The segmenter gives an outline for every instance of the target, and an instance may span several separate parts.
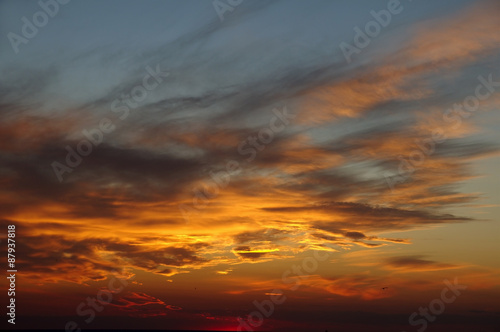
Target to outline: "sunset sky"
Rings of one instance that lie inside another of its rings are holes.
[[[0,222],[2,271],[6,271],[7,225],[16,225],[16,325],[8,324],[3,311],[1,328],[99,329],[118,328],[150,329],[249,330],[288,331],[442,331],[495,332],[500,324],[500,179],[497,173],[500,165],[500,1],[387,0],[379,1],[254,1],[250,0],[106,1],[10,1],[0,1]],[[463,287],[433,320],[411,315],[442,300],[444,287],[455,282]],[[86,300],[110,295],[113,299],[93,311]],[[2,272],[2,307],[8,304],[6,272]],[[268,316],[255,303],[273,303]]]

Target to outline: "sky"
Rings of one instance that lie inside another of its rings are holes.
[[[44,328],[71,331],[114,328],[249,331],[495,331],[500,324],[499,204],[500,120],[500,5],[496,0],[270,1],[251,0],[182,1],[0,0],[0,242],[2,256],[7,257],[9,225],[15,225],[15,325],[5,313],[0,326],[10,329]],[[2,290],[10,287],[9,272],[2,272]],[[2,307],[14,297],[2,291]],[[8,270],[5,257],[1,269]]]

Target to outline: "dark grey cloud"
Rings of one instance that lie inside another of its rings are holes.
[[[274,243],[281,240],[284,240],[290,236],[290,232],[283,230],[271,228],[266,228],[268,229],[264,229],[256,231],[250,231],[244,232],[237,234],[233,237],[236,243],[240,244],[251,243],[256,243],[266,241],[272,242]],[[244,250],[242,249],[234,249],[237,250]]]
[[[407,270],[432,269],[445,269],[458,267],[457,265],[445,263],[424,259],[426,256],[416,255],[414,256],[401,256],[389,258],[386,262],[386,266],[392,268],[401,268]]]
[[[267,256],[270,254],[267,252],[252,252],[252,248],[248,246],[238,246],[233,248],[233,252],[238,256],[244,259],[256,260],[263,257]]]
[[[18,231],[25,241],[17,243],[16,252],[23,258],[19,265],[31,276],[39,276],[45,279],[77,281],[81,282],[87,279],[100,280],[113,273],[122,272],[125,266],[130,266],[156,273],[165,274],[173,272],[173,267],[200,265],[209,261],[201,256],[201,251],[209,245],[201,243],[191,245],[181,244],[177,246],[168,246],[153,248],[144,246],[139,243],[130,243],[122,242],[118,239],[102,238],[85,238],[78,241],[62,235],[29,235],[28,231],[18,226]],[[113,256],[107,257],[100,255],[102,251],[110,252]],[[159,269],[161,265],[164,269]]]
[[[356,226],[362,229],[401,229],[414,227],[420,225],[439,223],[447,223],[471,221],[471,218],[463,217],[459,217],[449,214],[440,214],[423,210],[412,210],[374,206],[367,204],[347,202],[328,202],[315,205],[299,206],[290,206],[263,208],[264,211],[275,213],[284,213],[293,214],[298,212],[311,211],[316,211],[331,215],[331,222],[323,221],[314,222],[312,227],[336,233],[343,229],[351,229]],[[345,235],[354,239],[361,239],[364,234],[357,232],[347,232]],[[336,220],[335,216],[340,216],[348,220]]]

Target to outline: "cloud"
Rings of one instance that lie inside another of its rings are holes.
[[[256,231],[248,231],[237,234],[234,237],[235,242],[240,244],[249,243],[269,243],[278,241],[286,239],[290,236],[290,231],[273,228],[266,228]]]
[[[451,264],[437,262],[435,261],[423,259],[425,256],[420,256],[402,256],[389,258],[385,264],[385,267],[389,269],[399,270],[404,272],[427,271],[433,271],[451,269],[460,268],[460,266]]]
[[[316,275],[301,280],[301,284],[317,289],[315,291],[325,292],[344,297],[350,297],[359,298],[365,300],[373,300],[391,297],[395,295],[395,290],[385,290],[381,289],[386,286],[391,282],[386,278],[382,278],[373,276],[369,276],[365,274],[355,274],[353,275],[349,275],[334,277],[324,277]]]
[[[9,65],[9,70],[2,69],[2,88],[0,92],[0,225],[20,224],[19,256],[23,259],[24,276],[36,284],[66,281],[87,285],[105,278],[116,270],[124,274],[147,273],[149,278],[175,279],[175,275],[210,267],[226,282],[238,283],[239,265],[291,259],[311,250],[337,251],[340,260],[347,250],[384,251],[411,243],[412,232],[405,238],[385,238],[381,232],[410,230],[435,225],[477,221],[451,209],[475,202],[481,196],[458,186],[475,176],[470,162],[498,154],[498,149],[475,121],[482,109],[456,129],[442,119],[444,111],[474,91],[477,75],[498,67],[498,21],[496,4],[482,2],[448,18],[440,17],[393,30],[390,47],[370,45],[380,56],[348,66],[339,61],[334,37],[311,29],[324,10],[322,6],[299,5],[308,12],[310,25],[300,25],[310,43],[296,52],[289,47],[298,41],[270,24],[286,19],[295,21],[296,16],[279,17],[267,14],[263,24],[260,10],[277,7],[253,3],[230,14],[235,19],[215,24],[213,20],[201,20],[188,29],[171,29],[177,34],[138,54],[100,48],[49,60],[50,64],[30,60],[30,66]],[[393,290],[381,292],[388,279],[361,274],[329,276],[326,267],[321,276],[313,276],[303,284],[320,293],[365,300],[381,299],[394,295]],[[81,130],[95,128],[103,117],[112,119],[117,128],[59,184],[50,166],[54,160],[64,162],[66,145],[74,147],[84,138]],[[398,169],[400,157],[406,157],[437,128],[448,136],[405,183],[397,186],[395,194],[388,188],[384,174]],[[146,66],[159,66],[171,75],[122,121],[110,108],[114,100],[142,83]],[[273,107],[285,105],[297,117],[249,163],[238,151],[238,145],[270,124]],[[223,170],[228,160],[237,160],[243,167],[203,208],[199,207],[186,224],[178,204],[194,205],[197,189],[214,182],[210,173]],[[117,300],[116,307],[138,317],[162,316],[180,308],[148,294],[134,291]],[[430,260],[418,255],[380,259],[382,268],[391,272],[438,271],[462,267]],[[250,283],[247,289],[267,294],[282,281]],[[261,34],[245,23],[248,18],[266,31]],[[285,5],[282,10],[296,10],[306,20],[296,4]],[[227,291],[237,295],[247,291]]]
[[[198,256],[198,251],[207,246],[202,244],[193,244],[185,247],[159,245],[149,242],[132,244],[111,238],[82,238],[75,241],[75,239],[58,235],[40,235],[32,236],[23,234],[24,242],[18,244],[17,252],[23,255],[23,266],[26,270],[25,276],[43,282],[57,282],[62,280],[79,283],[86,283],[90,280],[104,280],[109,275],[116,272],[130,272],[130,268],[138,269],[170,276],[180,272],[178,268],[185,268],[208,263],[208,259]]]
[[[323,221],[317,221],[313,224],[315,228],[336,232],[341,228],[348,228],[350,225],[359,227],[363,229],[403,229],[425,224],[460,222],[470,221],[470,218],[462,217],[458,217],[448,214],[436,214],[423,210],[411,210],[373,206],[368,204],[349,202],[327,202],[319,204],[304,206],[294,206],[272,207],[262,208],[269,212],[290,214],[307,211],[314,211],[330,217],[334,217],[339,220]],[[357,232],[348,232],[344,235],[355,240],[363,238],[364,234]]]
[[[261,249],[251,248],[248,246],[238,246],[234,248],[233,247],[233,252],[237,255],[241,257],[241,258],[255,260],[261,258],[268,255],[273,252],[278,251],[278,249],[264,249],[266,248]]]
[[[344,235],[352,239],[357,240],[366,238],[366,237],[363,233],[359,232],[346,232]]]
[[[173,305],[168,305],[160,299],[142,292],[126,292],[124,295],[118,294],[116,300],[109,304],[126,313],[128,316],[146,318],[146,317],[163,316],[168,315],[168,311],[171,310],[177,311],[183,309],[181,307]]]

